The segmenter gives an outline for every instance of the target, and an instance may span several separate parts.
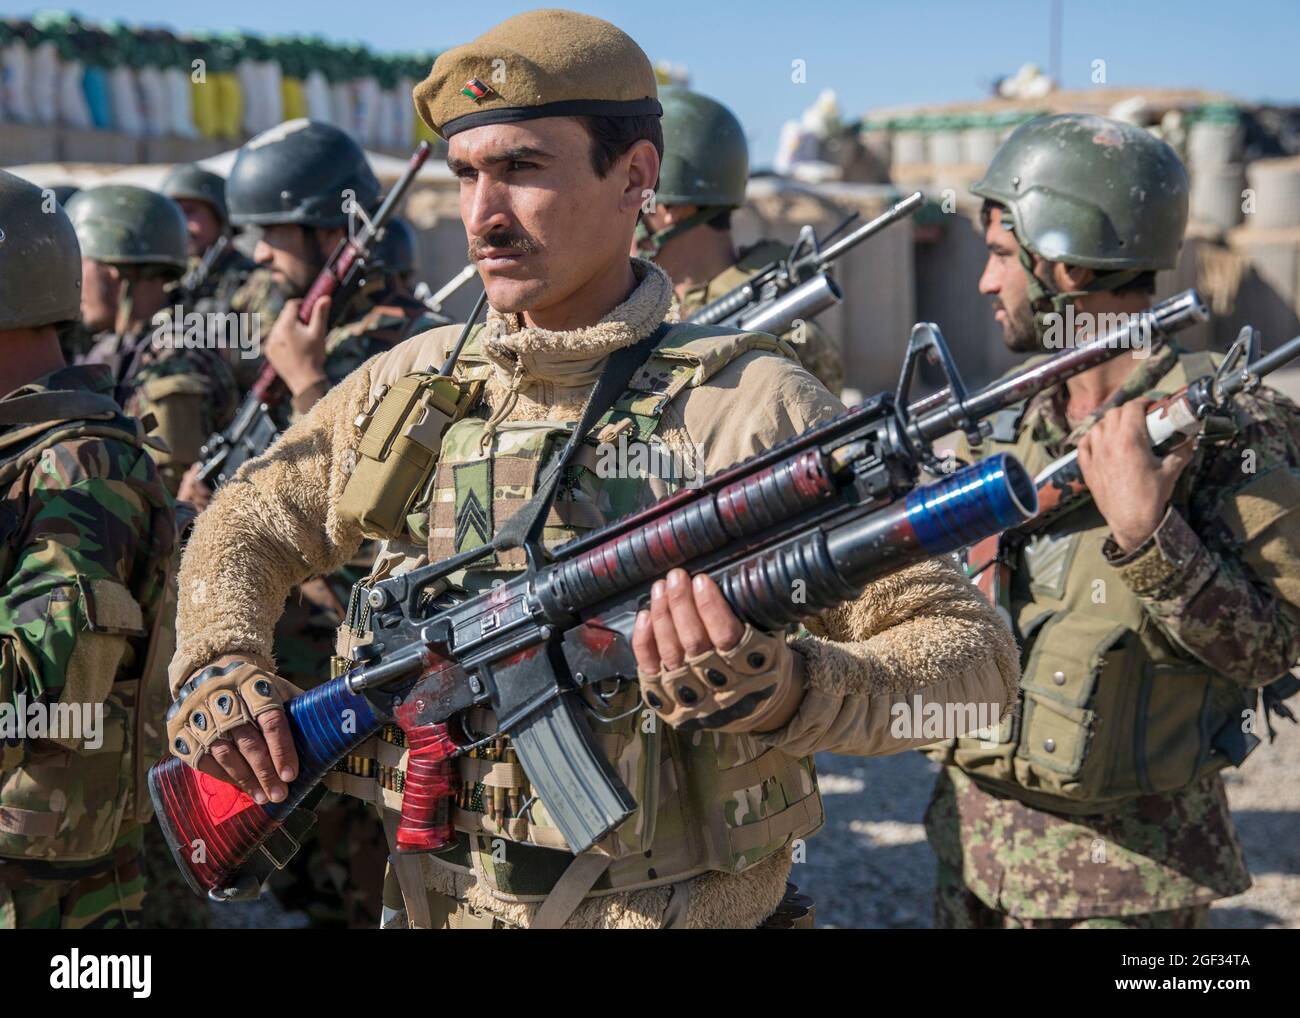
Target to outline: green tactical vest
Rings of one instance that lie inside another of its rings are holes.
[[[1004,717],[997,731],[940,743],[933,754],[962,768],[983,787],[1045,809],[1069,814],[1096,813],[1110,803],[1140,795],[1175,791],[1227,766],[1240,764],[1259,742],[1245,727],[1245,712],[1256,706],[1257,692],[1236,685],[1176,648],[1148,618],[1140,602],[1102,555],[1109,528],[1091,501],[1017,548],[1010,586],[1012,620],[1023,644],[1019,710]],[[1156,387],[1160,393],[1171,393],[1214,368],[1209,354],[1184,355]],[[1026,429],[1012,442],[992,441],[990,452],[1012,450],[1034,476],[1052,460]],[[1186,493],[1181,482],[1173,503],[1186,503]]]
[[[635,685],[608,696],[584,690],[589,722],[599,744],[640,808],[592,850],[613,858],[592,894],[674,882],[707,870],[738,872],[822,826],[823,814],[812,758],[796,759],[763,746],[747,735],[673,731],[641,704]],[[568,467],[544,529],[548,548],[578,537],[654,500],[675,484],[653,465],[664,465],[662,446],[652,442],[665,406],[686,389],[704,383],[726,364],[751,349],[771,350],[793,359],[785,344],[762,335],[685,325],[670,330]],[[428,493],[408,516],[407,553],[435,561],[489,542],[492,534],[533,496],[540,469],[571,432],[573,421],[514,422],[500,425],[485,444],[486,412],[453,423],[443,437]],[[434,860],[480,878],[502,897],[544,898],[573,857],[540,800],[527,811],[528,780],[505,739],[460,759],[461,793],[455,813],[459,842]],[[398,809],[403,761],[398,730],[392,729],[330,786]],[[525,567],[522,550],[514,549],[486,560],[454,581],[474,592]],[[456,369],[464,381],[487,378],[493,371],[472,337]],[[474,708],[465,720],[472,738],[496,731],[491,711]],[[379,571],[401,572],[388,558],[404,541],[395,539],[379,555]],[[601,457],[617,448],[628,471],[610,469]],[[381,448],[367,429],[362,441]],[[383,419],[383,407],[375,407],[371,419]]]
[[[76,587],[76,612],[86,632],[150,639],[144,654],[131,669],[99,677],[104,708],[100,745],[95,749],[33,738],[23,746],[23,763],[0,774],[0,857],[77,862],[100,859],[111,852],[124,823],[144,823],[153,816],[147,788],[147,771],[165,751],[165,712],[170,701],[166,669],[174,650],[175,589],[171,578],[163,586],[165,596],[148,633],[140,604],[128,588],[112,580],[87,581],[69,576],[69,587]],[[15,426],[0,436],[0,493],[36,463],[45,451],[63,442],[90,437],[113,438],[143,451],[147,443],[139,423],[115,408],[93,416],[58,415],[37,424]],[[17,533],[6,533],[0,541],[0,578],[7,582],[17,552]],[[169,573],[174,570],[174,554],[156,566]],[[74,692],[70,683],[63,688],[63,697]],[[74,392],[65,395],[80,399],[89,394]],[[77,696],[78,701],[88,700],[85,688]]]

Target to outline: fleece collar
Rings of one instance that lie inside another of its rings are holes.
[[[567,387],[593,385],[611,352],[635,343],[651,333],[668,317],[674,300],[671,279],[656,265],[641,258],[632,258],[632,269],[639,283],[629,296],[593,326],[558,332],[524,325],[520,314],[489,311],[482,336],[481,351],[494,366],[501,381],[515,392],[541,382]]]

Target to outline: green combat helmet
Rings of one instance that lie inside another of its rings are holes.
[[[181,276],[187,265],[187,231],[184,215],[176,203],[162,194],[132,185],[106,184],[79,192],[70,200],[67,209],[85,257],[109,264],[165,266],[168,275]]]
[[[231,221],[236,226],[290,224],[327,229],[346,226],[349,196],[364,210],[373,209],[381,188],[360,146],[350,135],[333,125],[302,119],[287,121],[252,138],[240,149],[225,186]]]
[[[639,239],[645,249],[656,253],[667,240],[714,218],[720,211],[738,207],[744,203],[749,170],[748,148],[742,125],[727,107],[713,99],[685,89],[673,88],[661,92],[664,152],[655,199],[662,205],[688,204],[699,206],[700,211],[686,220],[653,234],[639,230]]]
[[[0,330],[16,329],[58,324],[77,319],[80,312],[81,257],[77,236],[67,214],[57,202],[50,201],[42,188],[0,169]]]
[[[225,180],[219,175],[192,163],[176,165],[163,180],[161,193],[174,200],[184,199],[204,202],[211,206],[219,221],[224,224],[229,221],[225,193]]]
[[[1186,170],[1173,149],[1141,128],[1116,120],[1087,114],[1061,114],[1036,118],[1017,128],[995,154],[982,180],[971,186],[972,193],[1004,207],[1003,223],[1014,233],[1021,247],[1021,261],[1030,277],[1030,298],[1039,316],[1050,307],[1060,314],[1069,301],[1085,293],[1114,289],[1146,272],[1175,267],[1188,217],[1189,183]],[[1098,277],[1083,291],[1057,294],[1033,275],[1031,253],[1051,261],[1098,270]]]

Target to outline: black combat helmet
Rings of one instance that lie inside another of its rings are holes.
[[[346,226],[351,200],[367,212],[375,206],[381,188],[358,143],[339,127],[300,118],[284,122],[254,137],[240,149],[225,186],[231,223],[237,226],[290,224],[327,229]]]

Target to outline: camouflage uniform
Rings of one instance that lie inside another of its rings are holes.
[[[1232,823],[1221,777],[1211,772],[1176,790],[1099,804],[1095,812],[1077,813],[1084,805],[1061,801],[1065,813],[1026,803],[1003,787],[984,786],[960,767],[949,765],[940,776],[926,815],[926,830],[940,863],[935,923],[941,927],[1078,925],[1183,928],[1205,925],[1209,902],[1245,891],[1252,882]],[[1255,477],[1300,469],[1300,410],[1270,389],[1236,398],[1231,420],[1209,420],[1202,445],[1178,482],[1171,508],[1149,543],[1127,557],[1109,540],[1104,553],[1114,572],[1102,582],[1121,582],[1137,596],[1148,620],[1187,658],[1250,690],[1287,671],[1300,657],[1300,621],[1243,561],[1242,543],[1224,522],[1224,509]],[[1016,438],[1031,437],[1048,459],[1069,452],[1108,409],[1153,391],[1179,360],[1181,351],[1169,344],[1155,348],[1107,402],[1074,427],[1067,423],[1060,387],[1032,399],[1018,423]],[[1015,578],[1010,585],[1012,619],[1023,618],[1026,587]],[[1047,531],[1065,534],[1091,524],[1069,514]],[[1124,725],[1129,718],[1098,718],[1096,724]],[[1247,449],[1254,458],[1254,472],[1242,471]],[[1019,633],[1027,660],[1032,642]],[[951,763],[946,748],[934,754]]]
[[[150,813],[142,774],[160,753],[167,680],[161,671],[144,675],[159,655],[164,668],[167,648],[150,657],[150,642],[171,631],[170,565],[175,537],[171,502],[154,465],[140,444],[128,440],[138,426],[120,415],[107,423],[56,417],[46,426],[17,425],[0,430],[0,531],[3,592],[0,603],[0,704],[104,704],[101,747],[91,750],[83,738],[5,738],[0,751],[0,927],[90,928],[137,925],[146,885],[141,870],[141,823]],[[111,396],[114,381],[106,367],[63,368],[13,392],[4,400],[48,390]]]
[[[238,405],[234,374],[219,351],[156,343],[155,335],[170,334],[171,311],[165,308],[152,323],[129,334],[101,333],[81,363],[110,365],[116,385],[116,397],[129,414],[143,419],[150,414],[158,425],[154,433],[166,443],[168,451],[153,451],[168,489],[174,495],[185,472],[198,459],[201,446],[213,432],[221,429],[231,420]]]
[[[790,246],[774,240],[764,240],[739,251],[736,263],[705,285],[695,287],[684,292],[679,301],[681,315],[684,319],[743,283],[772,262],[787,255]],[[839,396],[843,388],[844,378],[842,356],[837,342],[814,322],[805,322],[801,328],[792,329],[781,336],[795,349],[802,366],[817,378],[832,394]]]

